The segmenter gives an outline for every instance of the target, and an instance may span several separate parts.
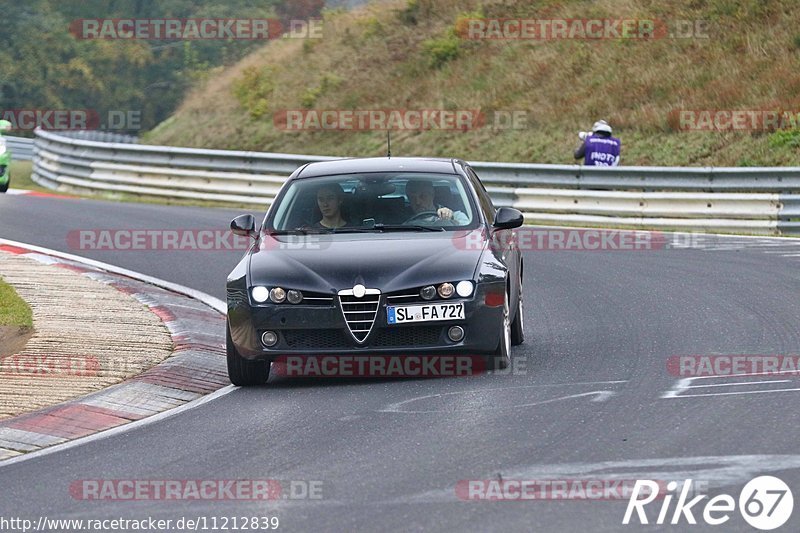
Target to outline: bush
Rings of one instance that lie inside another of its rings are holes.
[[[426,40],[422,44],[423,53],[426,57],[430,67],[438,69],[450,61],[458,57],[460,50],[461,42],[454,29],[450,29],[444,37]]]
[[[364,28],[363,37],[368,39],[369,38],[377,36],[382,36],[385,34],[385,30],[382,24],[377,18],[373,16],[359,21],[359,25]]]
[[[318,86],[306,89],[306,90],[301,97],[301,105],[305,108],[309,109],[314,107],[318,99],[331,89],[334,89],[340,85],[342,81],[342,78],[333,74],[326,73],[322,78]]]
[[[252,118],[257,119],[261,117],[269,111],[269,100],[275,88],[274,81],[274,69],[268,66],[260,69],[253,67],[246,68],[241,77],[233,82],[233,93],[240,105],[249,113]]]
[[[785,147],[796,148],[800,148],[800,129],[785,130],[779,130],[769,135],[769,145],[773,148]]]

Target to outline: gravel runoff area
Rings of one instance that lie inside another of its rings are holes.
[[[23,349],[13,354],[0,353],[0,420],[53,405],[97,391],[142,373],[170,356],[173,351],[173,339],[163,321],[138,299],[111,286],[81,274],[60,263],[48,264],[23,256],[0,251],[0,275],[30,305],[33,315],[34,332]]]

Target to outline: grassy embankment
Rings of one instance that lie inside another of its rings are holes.
[[[186,146],[354,156],[381,155],[386,151],[384,132],[286,132],[273,125],[273,115],[287,109],[479,109],[490,118],[498,111],[525,111],[527,118],[526,128],[501,130],[398,132],[393,136],[393,152],[399,155],[456,156],[471,160],[570,163],[578,132],[600,117],[609,120],[622,140],[624,165],[746,166],[799,165],[800,129],[774,132],[677,131],[674,118],[678,109],[800,110],[800,12],[793,1],[680,0],[672,2],[617,0],[507,1],[403,0],[372,5],[353,12],[327,12],[322,39],[273,41],[234,66],[216,72],[189,94],[176,114],[145,136],[145,142]],[[470,17],[658,19],[673,29],[679,20],[708,20],[707,38],[693,38],[520,41],[478,41],[459,38],[459,30]]]

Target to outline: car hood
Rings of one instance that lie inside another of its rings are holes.
[[[435,283],[472,279],[481,256],[484,242],[479,230],[456,232],[397,234],[386,233],[364,234],[317,235],[305,237],[263,235],[259,250],[251,253],[250,270],[250,285],[274,286],[328,293],[362,284],[368,288],[376,288],[388,292]]]

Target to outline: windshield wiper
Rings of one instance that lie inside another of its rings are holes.
[[[318,231],[319,230],[309,229],[297,228],[290,230],[273,230],[266,232],[272,236],[298,235],[318,234],[322,232]]]
[[[315,235],[334,234],[357,233],[370,233],[380,231],[426,231],[441,232],[446,230],[440,226],[389,224],[378,223],[373,226],[363,227],[349,227],[318,229],[319,228],[298,228],[291,230],[277,230],[269,231],[268,234],[274,236],[297,235]]]
[[[394,224],[388,224],[378,223],[374,225],[374,229],[384,231],[428,231],[441,232],[446,230],[442,227],[438,226],[412,225]]]
[[[344,227],[340,228],[308,228],[310,229],[299,228],[291,230],[277,230],[269,232],[270,235],[278,236],[293,235],[324,235],[350,233],[364,233],[373,232],[372,228],[347,228]]]
[[[340,228],[333,228],[329,230],[329,233],[335,234],[352,233],[368,233],[373,231],[373,228],[344,227]]]

